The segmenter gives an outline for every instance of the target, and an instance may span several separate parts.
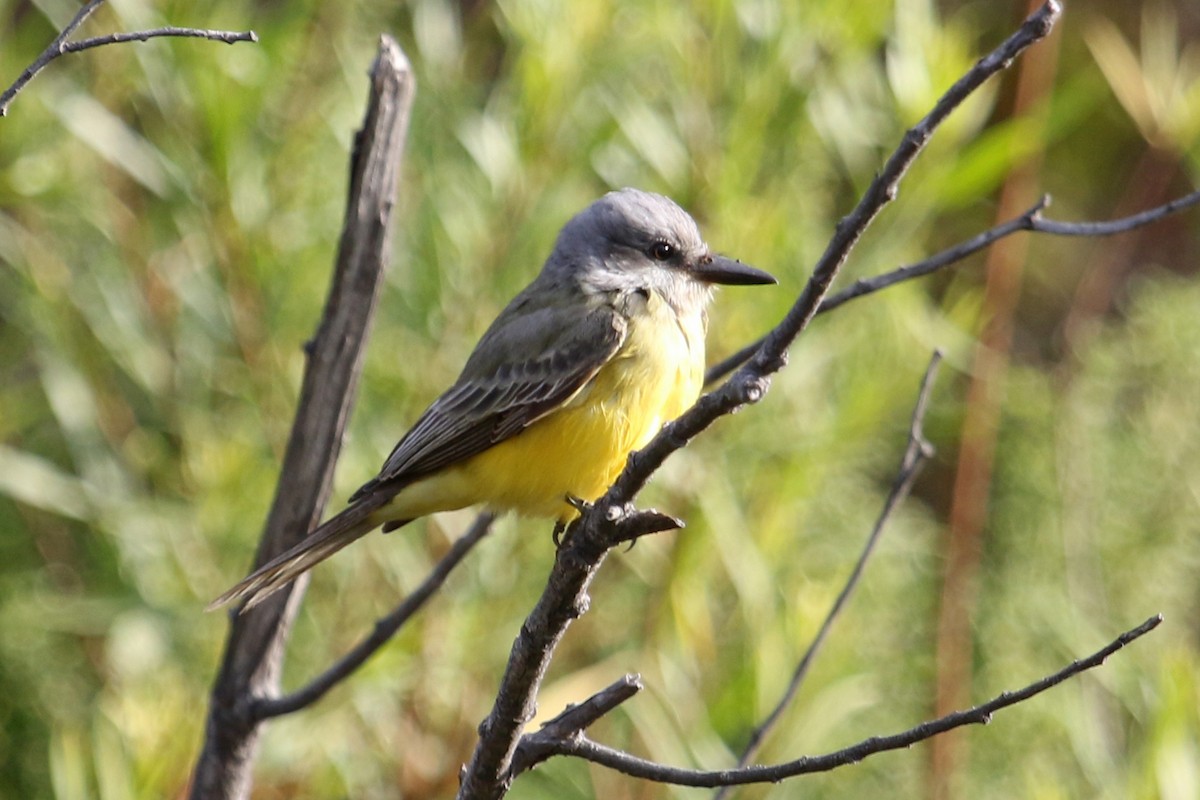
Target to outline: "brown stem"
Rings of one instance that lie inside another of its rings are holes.
[[[1000,411],[1001,385],[1006,376],[1015,313],[1029,241],[1027,237],[1013,237],[990,249],[987,260],[983,316],[987,321],[975,353],[953,489],[946,545],[946,560],[937,625],[934,713],[941,715],[962,704],[970,695],[971,621],[976,600],[975,579],[982,549]],[[1016,72],[1017,85],[1011,115],[1029,117],[1037,107],[1045,107],[1044,98],[1052,89],[1057,60],[1057,37],[1022,61]],[[952,784],[961,758],[962,737],[954,733],[931,742],[929,775],[932,795],[936,800],[957,796]],[[1012,216],[1036,197],[1042,158],[1040,151],[1010,173],[1002,188],[997,214],[999,220]]]

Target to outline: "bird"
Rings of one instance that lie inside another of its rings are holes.
[[[629,456],[696,401],[703,387],[708,306],[716,285],[764,285],[778,282],[770,273],[710,251],[693,218],[669,197],[627,187],[607,193],[568,220],[540,272],[499,314],[470,354],[457,380],[421,414],[392,450],[378,474],[351,495],[346,508],[211,602],[209,610],[240,600],[242,610],[253,607],[309,569],[378,527],[387,533],[425,515],[476,505],[556,520],[556,532],[578,515],[580,505],[598,499],[617,477]]]

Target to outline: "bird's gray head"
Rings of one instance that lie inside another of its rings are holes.
[[[655,290],[678,309],[702,306],[710,295],[713,284],[757,284],[774,283],[775,279],[767,273],[710,252],[691,216],[670,199],[657,194],[627,188],[606,194],[574,217],[562,229],[544,270],[555,278],[578,281],[584,290],[593,292]]]

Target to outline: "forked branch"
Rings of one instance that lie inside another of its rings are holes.
[[[897,734],[869,738],[849,747],[823,755],[802,757],[782,764],[710,771],[685,769],[656,763],[590,741],[580,732],[553,742],[538,741],[543,759],[555,755],[572,755],[637,778],[676,785],[707,788],[779,781],[801,775],[827,771],[858,762],[871,755],[906,748],[944,732],[967,725],[988,723],[994,713],[1027,700],[1085,671],[1101,665],[1108,657],[1157,627],[1162,621],[1162,616],[1156,615],[1118,637],[1100,650],[1016,691],[1004,692],[985,703],[929,721]]]
[[[107,45],[131,42],[144,42],[151,38],[168,37],[202,38],[231,44],[237,42],[257,42],[258,38],[254,31],[239,32],[168,26],[147,30],[125,33],[116,33],[84,39],[73,42],[67,41],[83,22],[103,4],[106,0],[89,0],[80,9],[75,16],[49,45],[0,96],[0,117],[6,116],[10,105],[20,91],[54,60],[65,54],[74,53]]]

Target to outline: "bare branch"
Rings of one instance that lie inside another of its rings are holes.
[[[263,720],[301,710],[320,699],[332,688],[347,678],[394,636],[398,631],[432,596],[442,585],[451,572],[490,531],[496,515],[484,512],[478,516],[468,530],[439,562],[421,585],[390,613],[377,621],[372,632],[338,661],[304,687],[290,694],[278,697],[260,699],[253,704],[251,713],[254,718]]]
[[[331,288],[316,337],[304,348],[308,358],[295,420],[285,453],[277,491],[256,556],[259,565],[296,542],[319,521],[329,495],[344,428],[357,391],[366,339],[372,322],[384,267],[390,254],[391,218],[415,82],[408,61],[393,40],[384,36],[372,73],[370,98],[363,129],[357,135],[352,159],[347,211]],[[219,673],[212,692],[204,746],[197,763],[191,789],[192,798],[242,798],[250,795],[250,768],[257,746],[260,719],[253,714],[255,698],[274,695],[290,626],[307,582],[301,579],[250,611],[230,614],[231,629]]]
[[[753,730],[736,766],[744,767],[755,755],[765,737],[776,724],[797,693],[814,659],[838,616],[862,577],[867,562],[893,512],[909,493],[923,466],[934,453],[932,446],[924,437],[923,425],[932,389],[942,356],[941,351],[935,351],[923,376],[910,423],[908,445],[902,459],[899,471],[893,482],[883,507],[849,577],[829,611],[812,642],[798,664],[781,699],[760,725]],[[723,787],[715,796],[720,798],[725,796],[727,787]]]
[[[1086,237],[1097,237],[1113,235],[1125,232],[1159,221],[1167,216],[1197,205],[1200,201],[1200,190],[1151,209],[1116,220],[1101,222],[1062,222],[1043,219],[1035,213],[1029,230],[1063,236]]]
[[[75,16],[44,51],[21,74],[0,96],[0,117],[6,116],[10,105],[20,91],[38,74],[55,59],[63,55],[106,45],[134,41],[143,41],[158,37],[185,37],[202,38],[230,43],[243,41],[258,42],[258,37],[253,31],[239,32],[208,30],[168,26],[150,30],[128,33],[120,33],[90,38],[74,42],[66,41],[85,20],[106,1],[104,0],[89,0],[80,9]]]
[[[64,41],[106,0],[91,0],[83,5],[75,16],[33,63],[25,68],[17,80],[0,95],[0,117],[7,115],[8,107],[17,94],[47,65],[61,54]]]
[[[1044,197],[1022,215],[996,226],[929,258],[874,277],[859,279],[846,288],[826,298],[818,313],[830,311],[850,301],[882,290],[891,286],[933,273],[985,249],[995,242],[1019,231],[1037,231],[1036,224],[1041,218],[1040,213],[1049,203],[1049,197]]]
[[[999,224],[971,238],[922,261],[901,267],[874,277],[857,280],[847,288],[826,297],[817,310],[817,314],[826,313],[852,300],[937,271],[952,265],[1008,236],[1021,231],[1059,236],[1092,237],[1115,235],[1157,222],[1168,216],[1200,204],[1200,190],[1154,208],[1115,220],[1100,222],[1064,222],[1045,219],[1041,213],[1051,202],[1047,195],[1020,216]],[[727,375],[750,359],[766,340],[764,336],[709,368],[705,378],[706,384],[714,383]]]
[[[519,744],[514,759],[513,774],[518,775],[555,754],[554,749],[558,742],[578,736],[592,724],[622,703],[631,698],[644,688],[639,675],[628,674],[581,703],[569,706],[560,714],[544,724],[538,732],[524,735]]]
[[[253,30],[241,32],[168,26],[158,28],[139,31],[104,35],[67,43],[61,49],[62,54],[78,52],[107,45],[131,42],[144,42],[152,38],[170,37],[179,38],[201,38],[231,44],[238,42],[258,43],[258,36]]]
[[[553,652],[571,622],[585,612],[589,603],[587,590],[610,548],[594,542],[595,537],[583,537],[577,527],[559,550],[545,590],[523,625],[514,644],[491,712],[480,726],[480,737],[471,761],[464,770],[458,796],[462,798],[498,798],[505,794],[514,776],[511,767],[520,733],[536,713],[535,692],[542,682]],[[593,508],[583,518],[594,516]]]
[[[752,359],[718,390],[701,398],[689,411],[665,427],[643,450],[631,455],[625,469],[602,499],[582,515],[558,555],[542,596],[526,620],[514,644],[493,708],[481,726],[478,744],[463,774],[458,798],[501,798],[511,785],[513,760],[523,727],[534,716],[536,694],[555,648],[572,621],[587,609],[587,589],[611,547],[620,540],[619,522],[607,518],[609,509],[631,503],[650,476],[672,454],[721,417],[760,399],[769,388],[769,376],[785,365],[785,349],[808,324],[853,245],[881,209],[896,196],[900,180],[943,119],[987,79],[1007,66],[1021,51],[1047,35],[1062,11],[1057,0],[1048,0],[1017,31],[950,88],[922,121],[910,130],[853,212],[842,220],[800,298]]]
[[[1138,626],[1122,634],[1102,649],[1085,658],[1073,662],[1061,670],[1013,692],[1004,692],[988,702],[932,720],[898,734],[870,738],[836,752],[818,756],[803,757],[783,764],[714,771],[683,769],[655,763],[596,743],[579,734],[561,739],[553,745],[556,755],[573,755],[634,777],[669,784],[709,788],[756,783],[776,782],[800,775],[827,771],[860,761],[873,754],[906,748],[949,730],[973,724],[987,724],[995,712],[1027,700],[1087,670],[1097,667],[1119,650],[1157,627],[1162,621],[1161,615],[1156,615]],[[551,743],[541,742],[547,748]]]

